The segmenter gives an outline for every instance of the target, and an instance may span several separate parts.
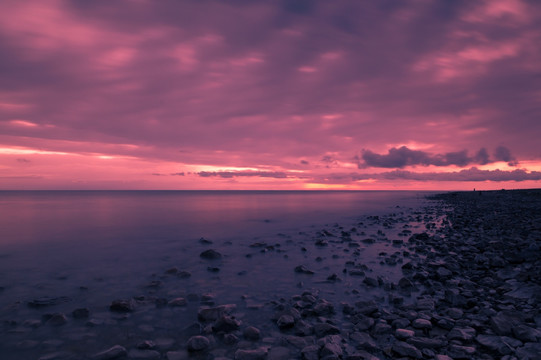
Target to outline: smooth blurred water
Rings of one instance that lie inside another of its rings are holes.
[[[299,235],[299,231],[314,231],[334,223],[351,224],[361,215],[376,215],[394,211],[397,207],[417,206],[428,192],[356,191],[155,191],[0,191],[0,287],[5,288],[0,293],[0,311],[16,301],[27,301],[38,296],[70,296],[89,306],[108,301],[112,298],[133,296],[154,273],[161,273],[171,265],[192,272],[192,278],[183,284],[183,291],[203,292],[212,291],[234,298],[247,289],[257,290],[264,293],[271,280],[274,291],[291,286],[296,282],[291,269],[306,256],[298,252],[299,242],[310,240],[310,235]],[[249,244],[262,239],[270,243],[281,243],[290,250],[287,256],[274,254],[257,260],[251,260],[245,256],[250,250]],[[205,248],[198,241],[202,236],[214,242],[212,246],[224,254],[219,275],[207,272],[207,263],[199,258],[199,253]],[[244,270],[250,273],[240,280],[237,273]],[[77,291],[82,286],[91,290],[82,295]]]

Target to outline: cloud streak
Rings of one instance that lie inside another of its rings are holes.
[[[506,147],[500,146],[495,150],[494,156],[494,160],[491,160],[486,149],[482,148],[473,156],[469,156],[467,150],[433,155],[427,152],[419,150],[412,150],[405,146],[389,149],[387,154],[378,154],[368,150],[363,150],[361,157],[362,161],[357,162],[359,168],[375,167],[384,168],[403,168],[407,166],[414,166],[418,165],[427,166],[450,166],[452,165],[462,167],[472,164],[477,164],[484,165],[498,161],[507,161],[509,166],[516,166],[518,163],[511,153]]]

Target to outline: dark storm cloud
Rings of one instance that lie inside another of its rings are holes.
[[[358,164],[359,168],[373,167],[388,168],[400,168],[419,165],[427,166],[431,165],[438,166],[446,166],[453,165],[463,167],[472,164],[477,164],[484,165],[496,161],[505,161],[514,166],[517,164],[509,149],[502,146],[498,147],[495,152],[495,160],[491,161],[486,149],[482,148],[471,158],[466,150],[433,155],[427,152],[418,150],[412,150],[403,145],[402,147],[389,149],[387,154],[381,155],[368,150],[363,150],[361,157],[363,161]]]

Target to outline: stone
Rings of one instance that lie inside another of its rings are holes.
[[[509,312],[505,312],[501,311],[495,315],[490,318],[490,325],[492,329],[496,334],[501,335],[512,335],[513,326],[517,325],[521,323],[520,317]]]
[[[208,338],[204,336],[199,335],[195,335],[188,339],[187,344],[187,349],[192,352],[201,351],[208,349],[210,346],[210,342]]]
[[[417,359],[422,359],[423,357],[421,351],[414,346],[402,341],[396,341],[392,346],[392,351],[396,353],[401,356],[405,356]]]
[[[125,299],[122,299],[118,300],[114,300],[111,304],[109,308],[111,311],[125,313],[129,312],[133,312],[135,310],[136,304],[135,300],[131,299],[127,300]]]
[[[540,358],[539,354],[541,354],[541,343],[528,343],[521,347],[517,348],[516,351],[516,355],[519,359],[524,360],[539,360]]]
[[[432,325],[430,321],[425,319],[419,318],[417,319],[416,319],[412,322],[412,326],[417,329],[431,329],[432,327]]]
[[[405,340],[414,336],[415,336],[415,332],[411,330],[405,329],[396,329],[395,333],[395,337],[400,340]]]
[[[290,350],[288,348],[280,346],[273,346],[275,347],[271,347],[267,355],[267,360],[287,360],[291,358],[290,354]]]
[[[376,342],[369,334],[362,332],[355,332],[351,334],[350,335],[350,339],[356,344],[356,348],[359,349],[359,348],[369,350],[374,350],[378,348],[378,346]]]
[[[449,308],[447,311],[448,316],[455,320],[461,319],[463,316],[463,312],[461,309],[457,308]]]
[[[295,320],[293,316],[285,314],[285,315],[280,316],[277,321],[277,324],[280,329],[284,329],[291,328],[295,325]]]
[[[332,336],[327,336],[323,338],[318,341],[318,345],[321,347],[319,352],[320,358],[332,357],[333,358],[342,358],[343,352],[341,345],[341,337],[336,335],[330,335]]]
[[[126,356],[127,352],[125,348],[119,345],[115,345],[115,346],[96,354],[92,356],[92,359],[97,360],[106,360],[115,359]]]
[[[304,347],[301,351],[302,359],[307,360],[319,360],[319,351],[320,347],[316,345],[311,345]]]
[[[400,289],[407,290],[412,289],[414,286],[412,282],[407,278],[404,277],[399,280],[398,285]]]
[[[453,359],[471,359],[472,357],[475,353],[476,352],[476,348],[472,346],[464,346],[453,344],[449,346],[448,353]]]
[[[62,296],[60,297],[49,297],[45,296],[47,297],[42,297],[32,300],[27,303],[28,306],[34,308],[39,308],[43,307],[56,305],[58,304],[67,302],[71,300],[69,297]]]
[[[256,349],[250,350],[240,349],[235,352],[235,360],[265,360],[267,356],[268,350],[265,348],[261,347]]]
[[[200,308],[198,312],[198,319],[201,321],[206,322],[218,320],[222,316],[231,312],[236,308],[236,304],[229,304],[225,305],[221,305],[216,307],[208,308]]]
[[[79,308],[72,311],[72,317],[75,319],[81,319],[88,318],[90,314],[90,310],[87,308]]]
[[[313,325],[314,331],[314,332],[317,337],[322,337],[326,335],[338,334],[340,333],[340,329],[333,325],[326,323],[317,323]]]
[[[368,286],[371,287],[376,287],[378,286],[378,282],[377,279],[370,277],[366,277],[363,279],[363,283]]]
[[[298,265],[300,266],[295,267],[294,271],[297,273],[308,274],[313,274],[315,273],[311,270],[310,270],[303,265]]]
[[[67,323],[67,318],[64,314],[60,313],[55,313],[48,316],[47,324],[54,326],[59,326],[63,325]]]
[[[495,352],[499,353],[501,355],[505,355],[510,354],[515,350],[504,342],[502,340],[500,336],[493,335],[489,335],[479,334],[475,339],[479,344],[488,349]]]
[[[161,355],[158,351],[146,349],[131,349],[128,353],[128,358],[131,359],[138,359],[153,360],[157,360],[161,359]]]
[[[187,304],[187,300],[184,298],[180,297],[172,299],[168,303],[168,305],[174,307],[180,307],[188,305]]]
[[[247,340],[255,341],[259,340],[261,336],[260,331],[260,330],[252,326],[251,326],[244,329],[243,334],[244,338],[249,339]]]
[[[224,332],[226,333],[234,331],[239,329],[241,324],[241,322],[233,317],[224,315],[225,316],[220,317],[212,326],[213,331],[218,332]]]
[[[524,342],[537,342],[540,337],[541,339],[541,332],[536,329],[533,328],[525,325],[517,325],[512,328],[512,332],[515,338],[520,340]]]
[[[430,349],[437,349],[441,348],[446,345],[446,344],[443,340],[435,338],[419,337],[412,337],[407,340],[408,343],[413,345],[418,348],[423,349],[429,348]]]
[[[468,327],[461,328],[457,327],[453,327],[447,336],[450,340],[457,339],[455,340],[469,341],[473,340],[476,334],[476,330],[474,328]]]
[[[361,331],[365,331],[371,329],[375,322],[376,321],[372,318],[361,314],[357,314],[353,320],[357,330]]]
[[[222,258],[222,254],[217,251],[212,249],[208,249],[200,253],[200,257],[204,259],[211,260],[215,260],[220,259]]]
[[[166,359],[169,360],[188,360],[189,358],[189,356],[187,352],[177,351],[168,351],[166,354]]]
[[[143,341],[138,343],[137,346],[138,349],[146,350],[153,349],[157,346],[156,345],[152,340],[145,340]]]

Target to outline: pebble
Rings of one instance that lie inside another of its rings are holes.
[[[204,336],[198,335],[196,336],[192,336],[187,342],[187,347],[188,351],[200,351],[208,349],[210,345],[210,342],[208,338]]]

